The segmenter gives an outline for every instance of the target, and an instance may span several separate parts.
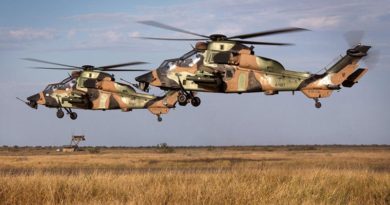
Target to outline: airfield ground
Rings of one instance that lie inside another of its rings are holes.
[[[55,152],[56,148],[34,148],[6,147],[0,148],[0,204],[390,204],[390,146],[266,146],[262,147],[213,147],[191,148],[84,148],[85,151],[70,153]]]

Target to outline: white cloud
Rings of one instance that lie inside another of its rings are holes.
[[[341,18],[338,16],[321,16],[319,17],[314,17],[302,18],[295,20],[290,23],[290,25],[298,27],[302,27],[312,29],[323,29],[334,28],[340,25],[341,21]]]
[[[43,40],[50,40],[55,38],[56,32],[54,29],[47,29],[49,28],[43,29],[23,28],[0,28],[0,41],[22,41]]]
[[[73,38],[77,33],[77,30],[75,29],[70,29],[67,33],[67,37],[69,38]]]
[[[140,37],[140,33],[136,31],[137,32],[130,32],[128,33],[128,37],[133,38]]]
[[[102,32],[101,36],[103,39],[104,40],[110,42],[115,42],[113,43],[121,41],[123,36],[122,33],[114,31],[107,31],[103,33]]]
[[[132,16],[126,13],[120,13],[116,12],[114,13],[93,13],[83,14],[66,17],[65,19],[68,19],[80,21],[112,21],[129,22],[132,18]]]
[[[18,50],[23,49],[27,47],[31,47],[31,43],[35,43],[37,42],[44,41],[53,40],[59,36],[57,30],[49,28],[40,29],[36,28],[12,28],[0,27],[0,50]]]
[[[269,0],[262,1],[250,0],[239,2],[232,0],[205,0],[196,2],[180,3],[167,6],[156,5],[138,6],[134,12],[88,13],[70,16],[62,19],[73,24],[71,28],[66,28],[57,33],[68,40],[67,45],[76,48],[90,49],[105,47],[121,47],[126,44],[137,45],[138,41],[133,38],[143,36],[181,38],[191,37],[190,35],[153,28],[135,23],[138,20],[154,20],[197,33],[208,35],[215,33],[221,33],[229,36],[244,33],[248,33],[288,26],[288,25],[307,28],[315,30],[350,30],[357,26],[372,25],[372,21],[387,12],[387,6],[380,3],[372,5],[367,2],[341,2],[336,4],[336,0],[330,0],[330,2],[313,2],[309,0],[305,0],[297,2],[284,2],[280,0],[273,1]],[[19,38],[26,39],[47,39],[54,38],[54,33],[46,32],[28,32],[23,30],[10,35],[15,39]],[[278,38],[278,36],[271,36],[268,38]],[[0,40],[3,36],[0,29]],[[363,7],[367,12],[362,12]]]

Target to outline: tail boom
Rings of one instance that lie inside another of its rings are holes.
[[[178,91],[168,91],[165,95],[161,97],[157,97],[157,98],[147,103],[146,107],[151,113],[157,116],[160,116],[161,114],[165,114],[169,112],[169,109],[174,108],[176,103],[177,103]]]

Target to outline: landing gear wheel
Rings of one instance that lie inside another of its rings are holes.
[[[318,99],[319,98],[314,98],[315,103],[315,107],[319,109],[320,107],[321,109],[321,104]]]
[[[322,104],[321,103],[317,101],[315,104],[315,107],[319,109],[320,107],[321,109]]]
[[[191,104],[195,107],[199,106],[201,103],[201,101],[199,97],[193,97],[191,100]]]
[[[64,111],[63,113],[62,109],[58,109],[58,112],[57,110],[56,116],[60,119],[64,117]]]
[[[162,121],[162,117],[159,115],[157,115],[157,119],[159,123],[160,122]]]
[[[70,113],[70,118],[73,120],[77,119],[77,113],[73,112]]]
[[[183,94],[179,94],[178,99],[179,104],[182,105],[186,105],[187,103],[187,96]]]

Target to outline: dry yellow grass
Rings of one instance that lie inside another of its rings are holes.
[[[48,150],[10,152],[0,149],[0,204],[390,204],[390,147],[317,147],[309,150],[293,147],[264,147],[260,148],[248,147],[246,148],[219,148],[211,149],[187,148],[175,149],[175,153],[161,153],[153,149],[104,149],[98,154],[90,154],[86,152],[68,154],[56,153]]]

